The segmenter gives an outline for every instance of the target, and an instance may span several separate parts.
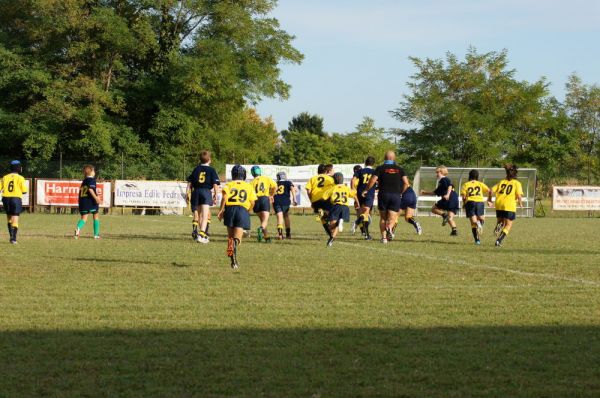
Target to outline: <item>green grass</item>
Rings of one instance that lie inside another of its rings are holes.
[[[404,223],[399,226],[398,240],[386,245],[363,241],[344,232],[333,248],[326,249],[322,230],[313,217],[293,216],[295,240],[262,245],[247,239],[240,248],[241,271],[232,273],[225,255],[224,227],[213,223],[213,243],[205,246],[191,242],[189,217],[103,216],[103,240],[90,240],[91,225],[86,225],[85,236],[76,242],[70,236],[78,218],[66,215],[23,215],[19,246],[10,246],[3,228],[0,233],[0,396],[252,396],[346,397],[351,396],[599,396],[600,388],[600,219],[518,219],[503,248],[493,248],[490,220],[482,247],[474,247],[465,219],[459,220],[460,236],[453,239],[437,218],[421,218],[426,232],[420,238]]]

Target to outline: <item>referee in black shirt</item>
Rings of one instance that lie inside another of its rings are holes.
[[[370,179],[367,188],[363,191],[363,195],[366,192],[377,183],[379,187],[378,200],[378,207],[380,214],[380,229],[382,237],[381,242],[386,243],[394,237],[393,232],[397,223],[401,204],[402,195],[409,186],[409,181],[403,169],[396,164],[396,154],[392,151],[387,151],[385,155],[383,164],[376,168],[374,175]]]

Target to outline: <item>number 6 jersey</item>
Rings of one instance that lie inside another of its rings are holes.
[[[516,212],[517,196],[523,196],[523,191],[521,183],[515,179],[510,180],[504,179],[494,186],[492,189],[496,196],[495,206],[496,210]]]
[[[24,177],[16,173],[11,173],[4,176],[0,181],[0,191],[2,191],[2,196],[7,198],[11,197],[22,198],[23,194],[27,193],[27,189]]]

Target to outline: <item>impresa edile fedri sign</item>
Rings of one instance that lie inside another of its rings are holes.
[[[589,211],[600,210],[600,187],[588,186],[555,186],[553,189],[553,210],[576,210]]]
[[[79,192],[81,184],[81,180],[56,180],[36,179],[36,201],[37,205],[42,205],[71,207],[78,206],[79,198]],[[111,182],[97,182],[96,192],[100,200],[100,207],[109,208],[111,204]]]
[[[174,181],[145,181],[123,180],[115,180],[115,187],[114,206],[139,207],[178,207],[183,208],[187,207],[186,199],[187,183]]]

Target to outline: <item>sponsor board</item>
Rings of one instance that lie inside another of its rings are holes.
[[[600,210],[600,187],[588,186],[554,186],[553,189],[552,203],[553,210],[578,210],[589,211]]]
[[[158,207],[183,208],[187,207],[186,196],[187,186],[187,182],[169,181],[145,181],[123,180],[115,180],[114,206],[139,207]]]
[[[62,180],[36,179],[36,205],[42,205],[57,206],[74,207],[78,206],[81,180]],[[111,207],[111,182],[97,182],[96,192],[100,200],[100,207],[107,208]]]

